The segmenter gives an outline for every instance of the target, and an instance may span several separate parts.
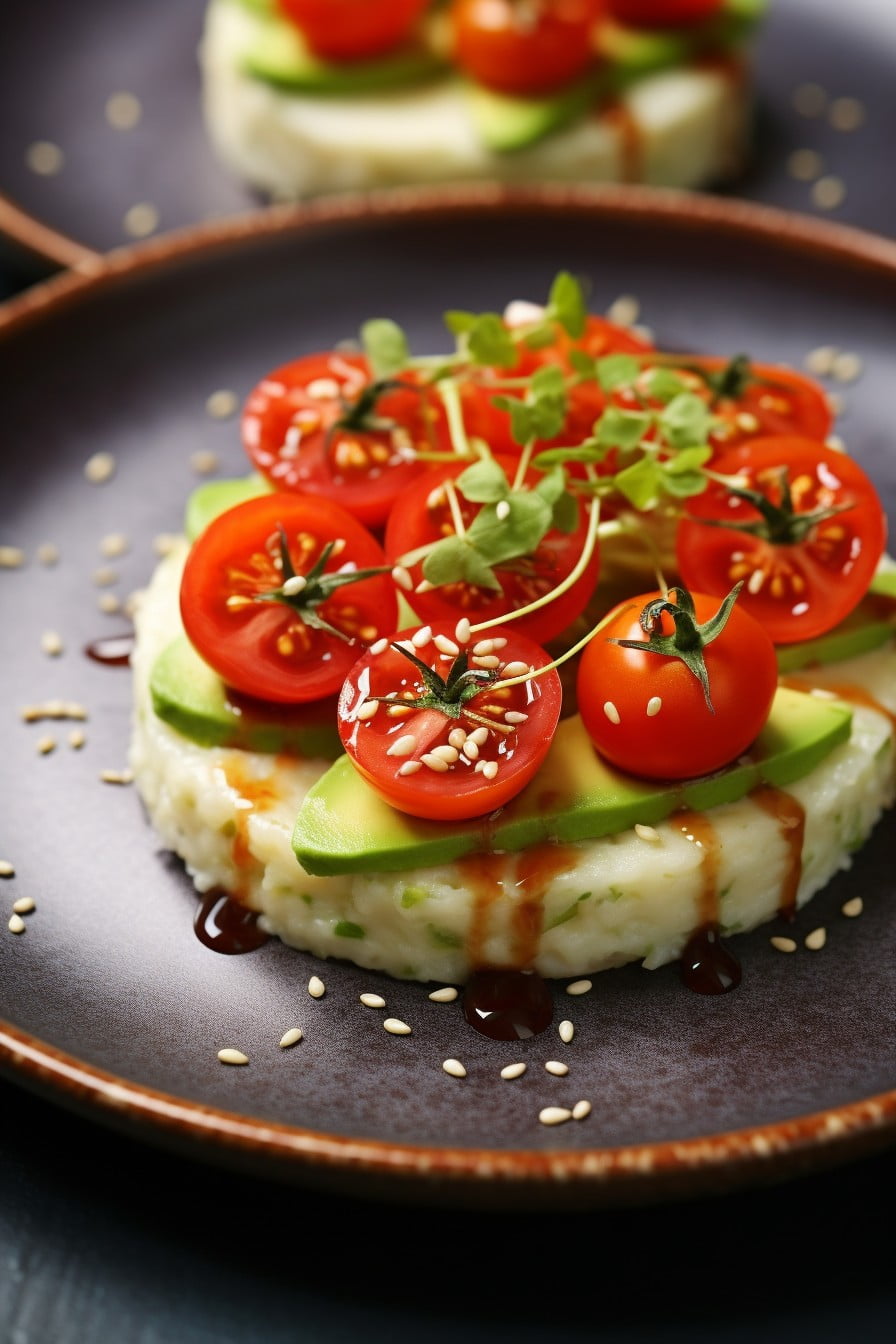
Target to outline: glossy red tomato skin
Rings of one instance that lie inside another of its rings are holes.
[[[494,596],[491,590],[461,585],[443,585],[423,593],[407,592],[404,597],[421,621],[440,621],[468,617],[473,624],[501,617],[550,591],[573,569],[584,548],[588,523],[585,505],[581,505],[577,530],[568,534],[553,530],[544,537],[536,552],[534,572],[518,573],[524,562],[512,562],[495,568],[503,592]],[[390,515],[385,531],[384,548],[393,565],[403,556],[453,530],[449,506],[443,494],[441,502],[431,502],[443,482],[457,478],[471,463],[463,461],[437,467],[403,491]],[[593,593],[601,565],[597,546],[583,573],[566,592],[536,611],[511,622],[518,631],[541,644],[549,644],[581,614]],[[469,525],[481,506],[458,497],[464,524]],[[498,457],[511,483],[516,465],[511,458]],[[409,567],[415,589],[423,577],[422,562]],[[531,470],[526,476],[526,484],[537,482],[541,474]]]
[[[777,469],[786,464],[798,513],[850,501],[854,506],[815,527],[804,542],[776,545],[747,533],[706,524],[703,520],[753,521],[760,516],[751,504],[732,500],[723,486],[712,485],[702,494],[687,500],[687,514],[679,525],[676,542],[677,565],[684,584],[722,595],[739,579],[746,580],[740,602],[765,627],[776,644],[789,644],[821,636],[845,618],[865,595],[886,543],[887,521],[876,488],[855,460],[815,440],[782,435],[748,442],[722,455],[713,465],[720,474],[742,476],[750,486],[778,500]],[[753,577],[757,572],[766,576],[760,581]]]
[[[390,648],[380,654],[369,651],[349,670],[337,706],[338,727],[344,748],[356,769],[390,805],[407,814],[437,821],[451,822],[487,815],[506,805],[534,776],[546,756],[560,716],[562,693],[560,679],[555,669],[514,688],[482,691],[468,703],[474,713],[503,720],[488,707],[498,705],[528,716],[508,733],[489,729],[487,741],[479,745],[475,759],[460,752],[448,771],[437,773],[424,764],[414,774],[402,775],[400,769],[407,761],[448,743],[448,734],[459,726],[471,734],[482,725],[464,716],[450,718],[436,710],[411,711],[406,717],[391,717],[382,703],[371,719],[360,721],[357,714],[367,696],[407,692],[418,695],[423,687],[419,672],[399,653]],[[544,649],[509,626],[488,631],[488,637],[507,640],[499,655],[505,665],[519,660],[538,670],[551,660]],[[432,640],[414,648],[414,653],[445,677],[454,658],[440,653]],[[410,755],[388,756],[388,746],[404,735],[417,736],[418,745]],[[455,640],[456,622],[434,623],[431,634]],[[493,780],[476,769],[477,762],[498,761],[500,765]],[[395,640],[409,641],[420,626],[397,633]],[[467,647],[472,650],[477,641],[475,635]]]
[[[228,606],[228,597],[248,598],[277,589],[283,580],[275,561],[279,556],[278,526],[285,528],[296,573],[307,573],[328,540],[344,539],[345,548],[326,565],[329,573],[352,561],[359,570],[386,565],[380,544],[352,515],[331,501],[294,494],[272,494],[245,501],[213,520],[194,542],[186,559],[180,590],[180,610],[186,634],[201,657],[234,689],[257,699],[286,704],[315,701],[337,693],[348,669],[370,642],[393,631],[399,618],[394,585],[388,572],[341,587],[319,608],[320,616],[352,638],[350,642],[305,625],[285,604],[246,602]],[[283,636],[292,641],[293,653],[284,651]]]
[[[404,42],[427,7],[428,0],[388,0],[382,4],[370,0],[278,0],[280,8],[301,30],[311,50],[321,58],[336,61],[362,60],[384,55]]]
[[[432,390],[416,391],[411,374],[401,380],[409,386],[385,392],[377,402],[376,415],[394,420],[399,429],[367,431],[332,428],[345,411],[339,395],[322,395],[327,389],[353,399],[372,381],[369,365],[363,355],[326,351],[304,356],[273,369],[252,389],[243,408],[241,423],[242,444],[252,464],[279,491],[295,491],[332,498],[372,529],[382,528],[397,492],[427,469],[415,455],[417,450],[448,446],[447,430],[441,406]]]
[[[763,627],[735,602],[724,631],[703,649],[714,713],[708,708],[700,682],[680,659],[608,643],[612,638],[642,640],[647,637],[638,622],[640,612],[660,594],[647,592],[618,604],[606,626],[584,648],[577,675],[577,703],[586,731],[600,754],[618,769],[638,777],[670,781],[695,778],[724,768],[748,750],[766,722],[776,688],[778,671],[774,645]],[[699,624],[711,618],[722,604],[716,596],[692,592]],[[673,634],[673,619],[664,613],[659,634]],[[659,699],[659,710],[650,714],[647,706]]]
[[[636,27],[657,28],[687,26],[698,24],[718,13],[722,7],[722,0],[606,0],[607,8],[611,17],[621,24]]]
[[[477,82],[501,93],[522,96],[537,96],[554,92],[584,75],[596,63],[591,37],[603,0],[537,0],[531,5],[522,6],[511,0],[453,0],[451,11],[454,40],[454,57],[458,65]]]

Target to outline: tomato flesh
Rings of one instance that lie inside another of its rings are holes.
[[[639,622],[639,614],[661,594],[654,592],[631,597],[614,608],[606,626],[584,647],[577,675],[577,700],[584,726],[599,753],[620,770],[644,778],[672,780],[695,778],[725,767],[747,751],[766,722],[777,685],[777,663],[773,643],[761,625],[742,608],[738,599],[721,634],[703,648],[713,709],[708,708],[700,680],[679,658],[610,643],[614,639],[645,641],[647,637]],[[710,620],[720,606],[720,598],[691,590],[698,623]],[[662,614],[658,634],[672,635],[675,626],[669,614]]]
[[[281,703],[299,703],[322,699],[339,691],[347,671],[366,645],[393,631],[399,619],[394,585],[388,572],[337,587],[318,609],[318,615],[344,637],[317,628],[296,609],[281,601],[259,601],[260,597],[278,590],[284,582],[279,529],[283,529],[296,575],[306,575],[330,540],[345,543],[326,563],[326,574],[352,566],[359,570],[386,566],[380,544],[352,515],[332,502],[308,496],[277,494],[247,500],[215,518],[192,544],[185,563],[180,590],[180,609],[186,634],[202,658],[235,690],[258,699]]]
[[[433,820],[456,821],[484,815],[504,806],[532,779],[548,751],[559,718],[562,696],[560,680],[555,669],[510,687],[484,687],[451,716],[436,708],[416,708],[406,704],[426,691],[421,673],[408,659],[390,646],[382,652],[366,652],[349,671],[339,698],[337,716],[343,747],[357,770],[388,803],[404,813]],[[466,647],[456,639],[456,621],[433,625],[424,639],[416,626],[394,636],[444,679],[451,670],[455,655],[445,649],[467,647],[470,667],[491,667],[492,658],[498,661],[497,675],[519,675],[521,669],[546,667],[550,656],[538,645],[509,626],[488,631],[488,654],[476,655],[476,648],[486,646],[474,636]],[[369,718],[370,697],[394,697],[394,704],[379,703]]]
[[[554,92],[585,74],[596,60],[591,40],[593,28],[601,7],[600,0],[514,0],[454,0],[451,9],[454,38],[454,55],[458,65],[476,81],[498,92],[529,97]]]
[[[370,528],[382,527],[397,493],[426,469],[416,453],[448,444],[444,416],[434,393],[415,384],[413,375],[402,376],[400,387],[386,389],[377,399],[372,412],[376,419],[390,422],[390,428],[354,428],[338,424],[346,418],[346,405],[356,404],[373,380],[367,360],[362,355],[325,352],[305,356],[274,369],[253,388],[242,411],[241,431],[244,448],[251,462],[278,491],[296,491],[333,498]]]
[[[781,502],[781,469],[786,467],[796,516],[827,508],[849,506],[811,527],[804,539],[780,543],[736,529],[737,523],[752,524],[762,517],[752,503],[733,497],[722,484],[711,484],[706,491],[687,500],[687,514],[678,527],[676,544],[677,564],[684,584],[722,595],[743,578],[742,606],[762,623],[776,644],[786,644],[814,638],[833,628],[854,609],[866,592],[886,544],[886,518],[875,486],[854,460],[814,440],[782,436],[753,440],[719,457],[713,468],[722,475],[742,477],[746,484],[776,504]],[[719,519],[736,527],[715,526]]]
[[[377,3],[373,0],[277,0],[281,11],[300,28],[311,50],[320,57],[335,61],[349,61],[375,57],[385,54],[405,41],[427,7],[428,0],[390,0],[386,3]]]

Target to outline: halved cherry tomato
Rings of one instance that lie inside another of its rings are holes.
[[[335,61],[351,61],[379,56],[395,48],[405,40],[426,8],[429,0],[389,0],[385,3],[378,3],[373,0],[278,0],[280,8],[301,30],[311,50],[320,57]]]
[[[382,652],[369,651],[350,669],[338,701],[338,726],[343,745],[354,766],[391,805],[402,812],[438,821],[453,821],[489,814],[507,803],[531,780],[547,754],[560,714],[562,691],[557,669],[504,688],[499,681],[545,667],[551,660],[542,648],[510,626],[489,631],[488,653],[476,654],[477,638],[464,645],[456,639],[456,621],[425,628],[409,628],[396,635],[413,659],[390,646]]]
[[[866,593],[886,543],[886,519],[875,485],[853,459],[814,440],[792,437],[773,437],[751,441],[720,456],[712,465],[719,474],[741,478],[753,501],[716,482],[686,502],[686,515],[678,527],[676,546],[678,568],[685,585],[721,595],[737,580],[745,580],[740,604],[763,624],[776,644],[787,644],[820,636],[847,616]]]
[[[220,515],[200,534],[187,555],[180,590],[180,609],[186,634],[202,658],[233,688],[256,698],[285,704],[317,700],[338,692],[348,669],[368,644],[393,632],[399,619],[394,584],[388,572],[348,581],[352,572],[384,569],[386,560],[377,541],[353,516],[336,504],[321,498],[283,493],[251,498]],[[292,572],[307,582],[284,586]]]
[[[605,625],[583,649],[577,677],[577,700],[583,723],[598,752],[619,769],[636,776],[669,780],[693,778],[721,769],[747,751],[765,723],[777,685],[777,662],[773,643],[763,627],[741,606],[742,589],[720,634],[701,649],[712,709],[700,679],[679,655],[622,646],[613,640],[637,641],[641,646],[650,637],[639,619],[644,611],[652,612],[652,635],[667,638],[675,635],[677,623],[667,608],[687,606],[679,589],[669,593],[646,592],[617,604]],[[720,599],[691,589],[693,608],[691,626],[705,624],[720,610]]]
[[[678,27],[701,23],[715,14],[722,8],[723,0],[605,0],[611,16],[620,23],[636,27]]]
[[[242,413],[241,430],[245,451],[258,470],[280,491],[298,491],[334,499],[369,528],[381,527],[398,492],[426,469],[416,452],[436,446],[449,446],[440,402],[432,391],[417,386],[411,373],[401,378],[401,386],[383,385],[378,396],[366,358],[362,355],[332,351],[306,355],[272,370],[250,393]]]
[[[597,62],[591,36],[603,0],[453,0],[451,11],[454,36],[454,54],[458,65],[476,81],[496,91],[513,95],[531,96],[549,93],[573,82]]]
[[[458,581],[420,592],[416,590],[423,578],[422,560],[408,566],[414,587],[405,598],[420,620],[437,621],[466,616],[474,623],[497,619],[550,593],[573,570],[585,547],[589,519],[583,505],[574,531],[567,533],[554,528],[547,532],[532,554],[493,566],[501,590]],[[462,461],[433,468],[426,476],[413,483],[398,498],[387,523],[384,546],[391,563],[398,564],[401,558],[456,531],[445,482],[455,480],[471,463]],[[600,570],[597,546],[581,576],[560,596],[512,623],[515,629],[541,644],[548,644],[581,614],[591,596]],[[470,502],[456,491],[461,518],[466,529],[484,506]],[[512,459],[498,458],[510,482],[516,466]],[[533,486],[543,474],[531,469],[525,476],[525,486]]]

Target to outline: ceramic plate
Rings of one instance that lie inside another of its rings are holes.
[[[876,481],[894,517],[896,461],[892,453],[892,335],[896,313],[896,244],[754,206],[638,191],[481,191],[398,195],[266,215],[252,224],[207,229],[113,254],[94,277],[58,276],[5,305],[1,327],[4,456],[0,541],[23,549],[25,565],[0,572],[5,637],[1,855],[16,866],[2,898],[34,897],[24,934],[0,936],[0,1061],[13,1078],[99,1120],[207,1159],[294,1181],[388,1198],[525,1207],[603,1205],[761,1182],[880,1148],[896,1136],[893,1009],[896,980],[892,818],[791,927],[773,924],[736,940],[744,978],[736,992],[712,998],[687,991],[675,965],[650,973],[636,966],[596,975],[591,993],[573,999],[554,984],[554,1026],[523,1043],[493,1042],[466,1025],[459,1005],[430,1002],[427,987],[312,958],[273,942],[241,957],[216,954],[193,935],[197,899],[179,864],[161,852],[132,788],[101,782],[101,772],[125,766],[130,720],[130,673],[85,656],[90,642],[128,631],[126,618],[99,609],[103,593],[125,598],[149,578],[159,536],[179,530],[196,451],[211,450],[224,477],[245,471],[235,418],[212,418],[206,400],[217,390],[241,400],[261,373],[291,357],[353,336],[368,315],[395,317],[419,350],[444,348],[443,310],[500,308],[510,296],[541,297],[559,268],[585,277],[598,310],[624,294],[636,296],[659,344],[802,365],[809,350],[825,342],[860,356],[861,377],[830,389],[843,399],[838,430]],[[22,721],[21,708],[57,697],[88,708],[81,750],[68,746],[69,723]],[[542,1107],[591,1100],[588,1120],[547,1128],[537,1118]],[[358,994],[378,991],[413,1035],[391,1037]],[[116,473],[101,486],[86,480],[84,466],[96,452],[112,454]],[[130,540],[125,556],[104,561],[100,539],[115,531]],[[225,1069],[216,1057],[222,1045],[245,1050],[251,1066]],[[792,933],[800,954],[784,957],[768,944],[773,932]],[[818,925],[829,931],[823,952],[805,951],[801,939]],[[295,1023],[306,1033],[300,1048],[281,1051],[278,1038]],[[854,893],[864,896],[864,916],[845,920],[839,908]],[[522,1058],[529,1069],[514,1083],[500,1079],[501,1067]],[[52,658],[40,646],[45,631],[57,631],[65,648]],[[447,1056],[466,1064],[464,1081],[442,1072]],[[560,1057],[570,1065],[566,1078],[546,1073],[545,1062]],[[575,1040],[563,1047],[555,1024],[573,1019]],[[113,564],[115,583],[97,588],[95,570]],[[308,996],[313,973],[326,981],[322,1000]],[[53,567],[39,559],[47,542],[60,552]],[[58,746],[42,755],[39,740],[49,733]]]
[[[0,230],[50,262],[69,266],[129,241],[134,227],[169,231],[214,217],[254,210],[267,204],[233,178],[215,160],[201,120],[197,58],[205,0],[155,0],[149,5],[122,5],[111,0],[46,0],[39,6],[20,4],[6,7],[0,63]],[[896,37],[889,0],[854,0],[847,8],[822,0],[772,0],[756,57],[757,126],[755,160],[733,194],[841,220],[891,236],[896,215],[896,178],[875,168],[891,160],[892,74]],[[114,103],[110,121],[109,100],[122,93],[137,101],[138,120],[126,116],[135,103]]]

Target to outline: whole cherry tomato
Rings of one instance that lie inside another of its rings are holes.
[[[503,94],[530,96],[551,93],[584,75],[597,61],[591,38],[601,7],[601,0],[453,0],[451,9],[454,37],[454,54],[457,64],[476,81]]]
[[[621,24],[636,27],[677,27],[699,24],[722,10],[723,0],[606,0],[607,9],[612,17]]]
[[[416,453],[448,444],[443,411],[435,393],[421,386],[410,372],[399,379],[375,383],[364,355],[331,351],[306,355],[272,370],[252,389],[242,413],[241,430],[244,448],[252,463],[278,491],[296,491],[333,498],[371,529],[381,527],[398,492],[426,469]]]
[[[311,50],[324,59],[336,61],[351,61],[380,56],[400,45],[408,36],[427,7],[428,0],[389,0],[381,3],[376,0],[277,0],[280,8],[301,30]]]
[[[503,806],[529,783],[546,756],[560,716],[562,689],[556,668],[532,677],[528,675],[550,662],[545,650],[510,626],[490,631],[487,646],[474,638],[465,646],[457,638],[455,621],[431,627],[405,629],[383,650],[368,650],[348,672],[338,703],[338,726],[344,749],[359,772],[387,802],[400,811],[436,821],[454,821],[485,815]],[[503,687],[502,681],[520,676],[528,679]]]
[[[719,632],[712,623],[721,609],[718,597],[673,587],[669,593],[647,591],[615,606],[606,625],[584,647],[577,676],[577,701],[584,726],[599,753],[620,770],[641,777],[670,780],[694,778],[721,769],[747,751],[766,721],[777,686],[777,661],[773,643],[766,631],[741,605],[740,596],[728,594],[727,618]]]
[[[284,703],[298,703],[321,699],[338,692],[347,671],[365,646],[394,631],[399,619],[395,589],[378,542],[350,513],[326,499],[284,493],[256,497],[235,506],[213,520],[196,539],[187,555],[180,588],[180,610],[186,634],[201,657],[234,689],[258,699]]]
[[[737,487],[715,482],[686,502],[686,516],[678,525],[676,547],[678,568],[684,584],[721,596],[739,579],[745,583],[740,604],[760,621],[776,644],[787,644],[816,637],[834,627],[850,613],[866,593],[886,544],[886,518],[875,486],[855,460],[812,439],[789,437],[755,439],[718,457],[712,465],[715,473],[739,480]]]

